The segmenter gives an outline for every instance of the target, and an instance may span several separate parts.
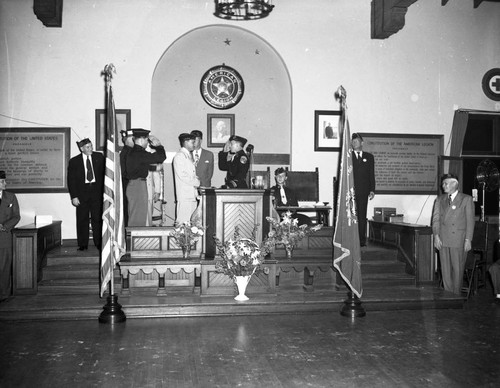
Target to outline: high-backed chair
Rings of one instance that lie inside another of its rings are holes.
[[[462,292],[465,292],[468,299],[471,293],[475,294],[479,287],[485,286],[486,278],[486,268],[488,244],[488,223],[483,221],[476,221],[474,229],[474,235],[471,243],[472,247],[467,256],[464,273],[464,281],[462,289]]]
[[[296,197],[298,201],[310,201],[319,202],[319,169],[315,167],[315,171],[287,171],[287,187],[293,190]]]

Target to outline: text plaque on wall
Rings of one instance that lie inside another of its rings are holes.
[[[363,140],[363,150],[372,153],[375,159],[376,194],[434,194],[438,191],[438,158],[443,152],[443,135],[384,134],[370,133],[361,133]]]
[[[0,169],[6,170],[7,180],[7,189],[12,192],[23,193],[67,192],[67,169],[70,153],[70,128],[0,128]]]

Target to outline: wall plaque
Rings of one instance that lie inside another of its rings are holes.
[[[438,190],[438,158],[443,152],[443,135],[384,134],[368,133],[360,133],[364,140],[363,150],[372,153],[375,159],[376,194],[436,194]]]
[[[17,193],[67,192],[67,169],[70,153],[70,128],[0,128],[0,169],[6,170],[7,180],[7,190]]]

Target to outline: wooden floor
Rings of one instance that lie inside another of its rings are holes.
[[[365,317],[352,320],[332,311],[304,314],[276,314],[205,317],[181,317],[174,319],[131,319],[116,325],[99,324],[97,320],[0,322],[0,387],[15,387],[264,387],[498,387],[500,383],[500,329],[500,305],[494,304],[491,289],[487,288],[467,301],[463,309],[438,309],[393,311],[369,311]]]
[[[319,312],[338,312],[343,307],[347,295],[345,287],[339,290],[334,287],[315,288],[313,292],[305,290],[301,287],[292,288],[283,286],[277,287],[276,294],[253,294],[248,290],[249,302],[236,302],[231,295],[219,296],[200,296],[200,287],[195,287],[194,292],[168,290],[166,296],[156,296],[155,289],[134,290],[131,296],[122,296],[119,277],[117,277],[115,290],[127,318],[143,318],[232,315],[307,314]],[[106,303],[106,298],[100,299],[98,293],[98,253],[93,247],[84,252],[77,252],[75,246],[66,245],[50,253],[48,259],[49,264],[44,270],[44,280],[40,282],[37,295],[16,296],[6,302],[0,304],[0,320],[24,320],[97,319]],[[404,273],[404,264],[396,261],[395,249],[372,245],[362,251],[363,294],[362,305],[366,311],[438,309],[462,308],[465,299],[448,293],[431,284],[424,287],[416,287],[412,277]],[[380,274],[382,266],[385,272]]]

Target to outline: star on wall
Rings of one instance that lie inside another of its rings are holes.
[[[231,42],[231,39],[230,41],[227,37],[226,40],[223,42],[227,45],[230,46]]]
[[[256,48],[255,53],[256,55],[260,55],[260,51],[257,49]]]

